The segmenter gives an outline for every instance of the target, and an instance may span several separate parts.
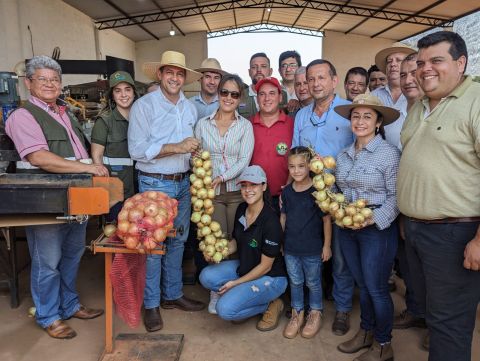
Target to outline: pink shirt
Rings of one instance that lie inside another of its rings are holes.
[[[49,150],[48,143],[40,126],[31,113],[24,109],[18,109],[11,114],[7,120],[6,125],[6,132],[13,141],[20,156],[24,162],[27,155],[40,150]],[[75,155],[75,159],[84,159],[89,158],[87,151],[73,130],[72,126],[67,114],[65,114],[65,107],[60,106],[59,115],[49,108],[48,104],[35,97],[31,96],[29,99],[30,102],[44,110],[61,125],[65,128],[70,139]]]

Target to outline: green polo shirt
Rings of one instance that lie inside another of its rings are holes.
[[[400,211],[407,216],[428,220],[452,217],[476,217],[480,215],[480,84],[474,82],[468,75],[461,84],[449,95],[441,100],[435,108],[430,111],[427,97],[414,104],[407,116],[401,134],[403,149],[397,181],[397,200]]]

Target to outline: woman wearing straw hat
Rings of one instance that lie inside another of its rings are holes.
[[[110,76],[109,81],[109,90],[107,94],[107,104],[102,110],[99,115],[92,130],[92,143],[91,147],[92,157],[94,164],[104,164],[108,169],[111,175],[120,178],[124,185],[124,199],[133,196],[134,192],[134,172],[133,163],[128,151],[127,137],[129,113],[133,103],[138,97],[134,82],[131,76],[127,72],[121,71],[117,71]],[[122,202],[113,206],[106,220],[109,222],[114,221],[121,207]]]
[[[369,346],[369,350],[355,359],[357,361],[380,361],[393,360],[393,350],[391,346],[391,334],[393,323],[393,304],[388,287],[388,279],[392,268],[397,247],[397,227],[395,220],[399,213],[396,203],[396,181],[400,155],[399,150],[385,141],[384,126],[393,122],[399,117],[399,112],[393,108],[385,107],[377,97],[363,94],[356,97],[352,104],[338,106],[333,109],[343,117],[350,119],[352,131],[356,138],[355,142],[338,154],[336,173],[337,186],[345,196],[348,202],[354,202],[364,198],[373,212],[373,216],[358,227],[341,228],[337,227],[337,238],[345,258],[346,263],[360,288],[360,296],[361,318],[360,329],[352,339],[339,345],[338,349],[345,353],[354,353]]]

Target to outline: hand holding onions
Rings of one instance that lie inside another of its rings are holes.
[[[214,211],[213,200],[215,196],[215,192],[214,187],[216,183],[212,178],[212,164],[210,158],[210,153],[207,151],[199,151],[193,155],[193,172],[190,176],[191,187],[190,188],[193,211],[191,217],[191,221],[197,224],[197,236],[200,240],[199,247],[207,261],[211,261],[218,263],[229,255],[228,242],[224,237],[220,224],[212,220],[211,216]]]
[[[332,216],[335,221],[336,225],[343,228],[360,229],[373,224],[373,211],[366,207],[366,201],[361,199],[351,203],[347,203],[345,197],[342,193],[335,193],[330,190],[335,182],[335,175],[325,172],[325,169],[333,170],[336,166],[335,158],[328,156],[322,158],[318,157],[313,158],[310,163],[310,170],[316,174],[313,180],[313,185],[317,191],[313,193],[317,204],[323,212],[328,213]]]

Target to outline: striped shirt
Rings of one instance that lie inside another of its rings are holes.
[[[211,157],[213,170],[212,179],[220,175],[226,184],[226,192],[236,191],[240,189],[236,184],[236,179],[249,164],[252,156],[254,145],[254,137],[251,122],[246,119],[235,112],[235,119],[225,134],[221,136],[214,118],[217,112],[216,111],[212,114],[199,120],[195,128],[195,137],[200,140],[202,149],[207,150],[211,153]],[[216,194],[218,195],[220,191],[220,187],[216,187]]]
[[[368,204],[381,206],[375,209],[373,219],[378,229],[382,230],[388,228],[399,214],[396,198],[396,183],[400,157],[400,151],[395,147],[377,135],[362,149],[356,154],[354,143],[339,153],[337,159],[337,165],[335,174],[336,178],[336,183],[346,198],[349,203],[361,199],[365,199]]]

